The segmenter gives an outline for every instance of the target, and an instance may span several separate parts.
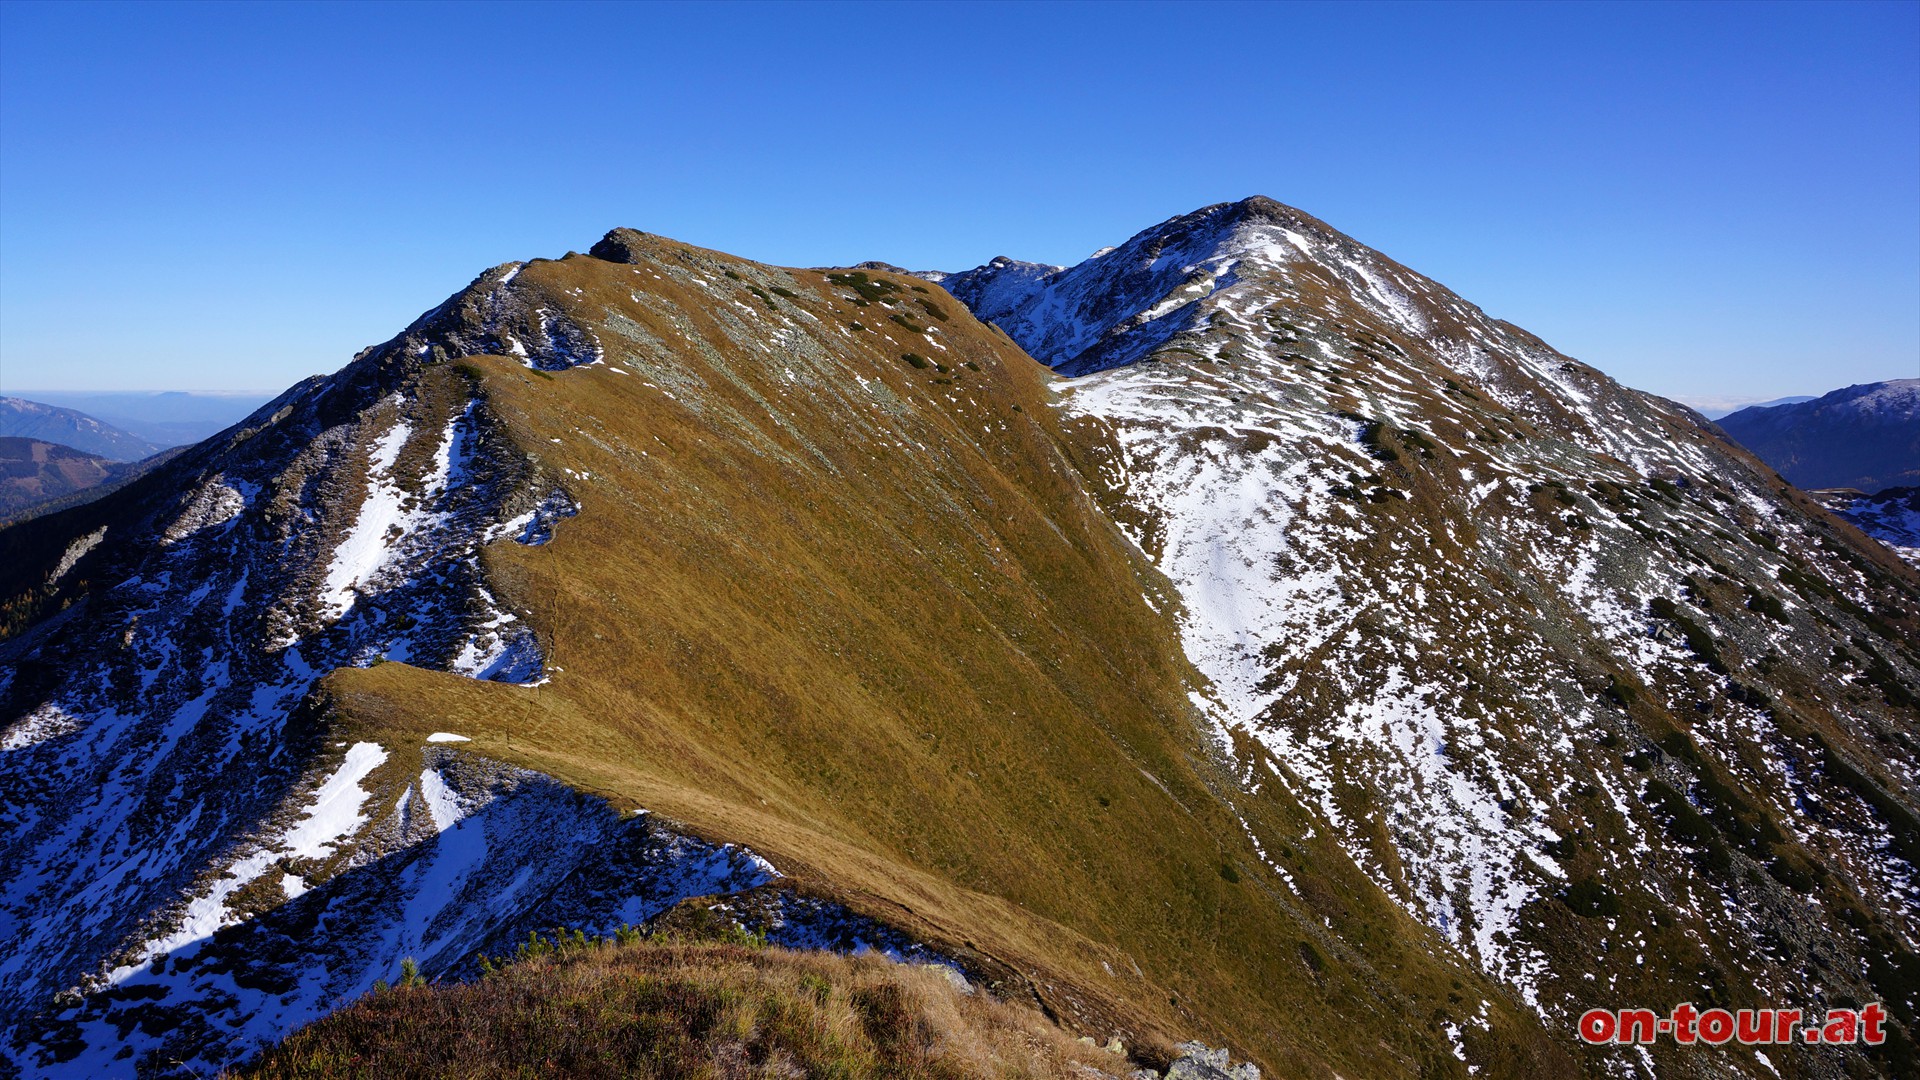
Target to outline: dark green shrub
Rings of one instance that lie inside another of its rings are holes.
[[[898,286],[891,282],[883,279],[872,279],[863,270],[827,275],[827,279],[832,284],[850,289],[856,293],[862,306],[874,301],[884,301],[890,293],[899,292]]]
[[[1711,634],[1678,609],[1673,601],[1666,597],[1654,597],[1648,604],[1654,615],[1672,622],[1681,632],[1689,648],[1715,674],[1726,674],[1728,670],[1718,653],[1716,644]]]
[[[1777,622],[1785,623],[1790,620],[1781,601],[1771,595],[1748,587],[1746,605],[1748,609],[1759,613]]]
[[[1596,879],[1589,877],[1578,881],[1569,887],[1562,899],[1571,910],[1584,917],[1618,917],[1622,909],[1618,896]]]
[[[1609,673],[1609,683],[1602,693],[1622,709],[1629,708],[1633,702],[1634,692],[1631,685],[1620,680],[1617,674]]]
[[[1298,943],[1298,952],[1303,963],[1307,968],[1316,973],[1323,973],[1326,968],[1326,962],[1316,948],[1309,942],[1303,940]]]
[[[1397,433],[1401,442],[1416,449],[1423,457],[1430,460],[1435,458],[1435,452],[1438,448],[1433,442],[1417,431],[1405,430]]]
[[[1383,426],[1381,422],[1349,412],[1342,412],[1337,415],[1362,425],[1358,437],[1370,456],[1383,462],[1395,462],[1399,460],[1400,454],[1392,446],[1383,440],[1382,435]]]

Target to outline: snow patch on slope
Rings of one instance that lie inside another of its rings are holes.
[[[360,743],[312,797],[313,818],[328,817],[337,825],[359,818],[380,861],[379,872],[342,872],[315,884],[292,874],[279,877],[285,903],[241,923],[204,910],[198,937],[175,936],[114,975],[115,997],[87,997],[61,1015],[63,1074],[106,1078],[133,1077],[149,1054],[184,1062],[180,1075],[208,1075],[243,1062],[262,1048],[396,976],[402,958],[413,957],[429,979],[470,975],[476,953],[505,954],[530,931],[563,924],[606,935],[622,923],[639,924],[688,897],[735,894],[769,884],[779,876],[765,860],[737,846],[712,844],[674,832],[645,816],[629,817],[538,774],[431,750],[417,787],[430,819],[418,822],[410,810],[414,789],[377,822],[364,822],[364,799],[347,798],[354,812],[340,813],[346,779],[362,772],[374,755]],[[29,1049],[14,1061],[35,1073],[52,1063]],[[252,864],[244,868],[256,879],[277,863]]]
[[[409,511],[407,495],[390,471],[412,433],[412,426],[402,420],[387,431],[371,446],[365,498],[349,531],[336,549],[322,586],[321,601],[330,617],[336,619],[345,614],[356,601],[355,586],[370,580],[393,560],[398,542],[425,521],[418,511]]]
[[[261,876],[283,857],[318,859],[331,855],[335,847],[369,820],[361,811],[370,794],[360,786],[367,776],[387,759],[387,752],[376,743],[360,742],[350,747],[343,762],[315,791],[300,820],[251,854],[233,864],[207,893],[190,901],[176,927],[138,951],[144,962],[209,938],[215,932],[239,920],[227,903],[234,893]],[[117,969],[108,981],[118,984],[138,970],[131,966]]]

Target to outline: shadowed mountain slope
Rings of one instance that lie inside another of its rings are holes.
[[[1869,496],[1855,489],[1827,489],[1815,493],[1827,507],[1856,526],[1867,536],[1881,543],[1912,565],[1920,568],[1920,487],[1894,487]]]
[[[1805,489],[1854,488],[1870,494],[1889,487],[1920,485],[1920,378],[1851,386],[1804,402],[1743,409],[1718,420],[1721,428],[1796,485]]]
[[[114,476],[114,462],[67,446],[28,438],[0,437],[0,520],[4,520],[34,505],[57,499],[106,482]]]

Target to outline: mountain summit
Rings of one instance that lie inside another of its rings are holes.
[[[1039,360],[1075,378],[1056,384],[1061,409],[1119,445],[1094,473],[1103,503],[1178,590],[1184,649],[1206,681],[1200,697],[1248,777],[1282,786],[1310,804],[1381,887],[1544,1015],[1562,1020],[1614,1000],[1884,999],[1912,1022],[1916,1001],[1914,862],[1917,657],[1907,636],[1920,607],[1912,572],[1682,407],[1618,384],[1310,216],[1261,197],[1174,217],[1081,264],[1006,284],[1005,259],[943,281]],[[1701,1067],[1654,1048],[1662,1076]]]
[[[416,962],[429,979],[462,979],[536,929],[737,920],[785,943],[937,962],[981,990],[1159,1069],[1193,1037],[1275,1072],[1358,1076],[1843,1075],[1910,1051],[1793,1047],[1705,1056],[1692,1047],[1580,1047],[1571,1024],[1589,1006],[1886,1004],[1904,1040],[1916,999],[1920,577],[1680,407],[1623,387],[1304,214],[1259,198],[1179,216],[1071,269],[999,261],[935,284],[885,269],[778,269],[622,228],[582,255],[496,266],[402,332],[105,498],[0,532],[0,1015],[6,1058],[24,1074],[192,1076],[232,1064]]]
[[[1215,205],[1167,221],[1070,268],[1023,262],[1001,257],[973,270],[940,276],[940,282],[981,319],[1001,326],[1035,357],[1064,374],[1081,375],[1138,361],[1172,336],[1190,328],[1200,299],[1236,283],[1235,269],[1243,264],[1277,267],[1302,259],[1305,244],[1331,240],[1357,256],[1365,250],[1313,217],[1263,196]]]

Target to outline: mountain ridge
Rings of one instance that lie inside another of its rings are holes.
[[[1088,1036],[1224,1042],[1274,1073],[1561,1076],[1578,1069],[1764,1075],[1756,1057],[1575,1045],[1570,1020],[1588,1003],[1887,1001],[1898,1034],[1914,1022],[1914,702],[1920,578],[1679,407],[1623,388],[1309,217],[1269,201],[1181,216],[1076,267],[1042,273],[995,330],[934,285],[886,270],[783,270],[619,228],[581,257],[502,264],[333,376],[311,380],[110,498],[0,532],[0,719],[7,758],[0,935],[29,945],[5,962],[6,1055],[22,1070],[225,1065],[391,975],[404,955],[449,978],[532,927],[643,921],[687,900],[720,905],[790,943],[922,952]],[[1785,1076],[1845,1075],[1843,1050],[1780,1049]]]
[[[1853,488],[1868,492],[1920,483],[1920,379],[1896,379],[1845,387],[1809,401],[1744,409],[1722,417],[1717,423],[1732,437],[1749,448],[1796,485],[1808,489]]]
[[[65,446],[109,460],[130,462],[151,456],[164,448],[84,413],[16,397],[0,397],[0,436],[28,438]]]
[[[1691,409],[1625,387],[1307,216],[1251,199],[1169,219],[1097,259],[1045,276],[1009,310],[981,310],[1042,361],[1080,377],[1062,385],[1062,408],[1112,431],[1126,449],[1107,464],[1110,508],[1186,599],[1186,649],[1214,686],[1220,727],[1290,763],[1293,787],[1345,827],[1349,849],[1390,890],[1552,1013],[1544,986],[1570,969],[1624,983],[1648,971],[1597,971],[1563,951],[1574,938],[1605,956],[1607,939],[1538,905],[1553,897],[1590,917],[1583,896],[1644,889],[1651,928],[1679,915],[1661,895],[1690,870],[1616,862],[1637,829],[1680,844],[1673,790],[1734,819],[1779,818],[1798,831],[1800,796],[1755,779],[1825,757],[1825,783],[1853,776],[1877,753],[1909,761],[1913,746],[1912,669],[1883,613],[1911,620],[1915,595],[1909,569],[1732,443]],[[1902,997],[1915,932],[1904,892],[1913,794],[1902,763],[1873,784],[1848,790],[1880,839],[1842,838],[1853,826],[1828,817],[1819,857],[1742,840],[1768,873],[1802,882],[1790,865],[1826,865],[1839,848],[1907,851],[1810,909],[1835,947],[1875,950],[1897,940],[1900,958],[1874,978],[1888,998]],[[1766,941],[1718,927],[1721,979],[1793,982],[1806,974],[1765,960]],[[1713,886],[1725,914],[1699,909],[1683,916],[1751,925],[1754,907],[1782,911],[1764,890]],[[1876,598],[1855,630],[1836,635],[1824,600],[1842,580]],[[1438,765],[1407,748],[1459,739],[1489,761]],[[1525,775],[1610,794],[1605,806],[1586,809]],[[1863,903],[1891,920],[1864,939],[1839,916]],[[1832,657],[1783,637],[1777,621],[1833,643]],[[1505,809],[1529,786],[1542,813],[1527,824]],[[1829,702],[1812,686],[1830,678],[1864,687]],[[1429,663],[1411,644],[1442,642],[1444,663]],[[1508,641],[1494,649],[1468,645],[1493,626]],[[1858,758],[1834,748],[1861,737],[1875,748]],[[1377,831],[1380,816],[1408,821],[1390,840]],[[1727,634],[1743,642],[1744,664],[1725,656]],[[1745,858],[1715,841],[1708,862]],[[1453,789],[1423,805],[1410,792]],[[1487,612],[1460,626],[1447,611]]]
[[[371,985],[409,952],[437,977],[539,925],[636,922],[691,894],[779,889],[763,907],[777,941],[935,949],[976,977],[1100,1037],[1207,1036],[1270,1062],[1281,1052],[1393,1075],[1432,1051],[1412,1001],[1478,977],[1425,950],[1423,935],[1330,848],[1292,878],[1344,899],[1335,915],[1395,928],[1381,941],[1347,944],[1296,909],[1264,902],[1273,880],[1235,822],[1299,812],[1284,795],[1236,796],[1183,691],[1185,661],[1144,594],[1158,587],[1085,492],[1036,365],[929,287],[876,274],[781,270],[618,229],[589,255],[500,266],[334,376],[308,381],[115,497],[0,533],[5,593],[27,604],[3,646],[9,750],[36,765],[10,768],[7,933],[30,943],[8,967],[11,1054],[22,1067],[120,1070],[114,1052],[218,1065]],[[1479,1034],[1523,1062],[1561,1052],[1489,985]],[[1288,1028],[1282,1019],[1330,1001],[1377,1024],[1366,1033]],[[148,746],[104,792],[87,789],[99,761],[129,739]],[[125,846],[157,831],[182,839],[143,855]],[[212,784],[209,772],[258,776],[258,790]],[[100,876],[139,865],[121,890]],[[26,1010],[54,990],[57,1009]]]
[[[42,404],[79,411],[161,447],[188,445],[218,434],[276,395],[244,392],[142,391],[83,391],[37,390],[28,392],[29,396]]]

